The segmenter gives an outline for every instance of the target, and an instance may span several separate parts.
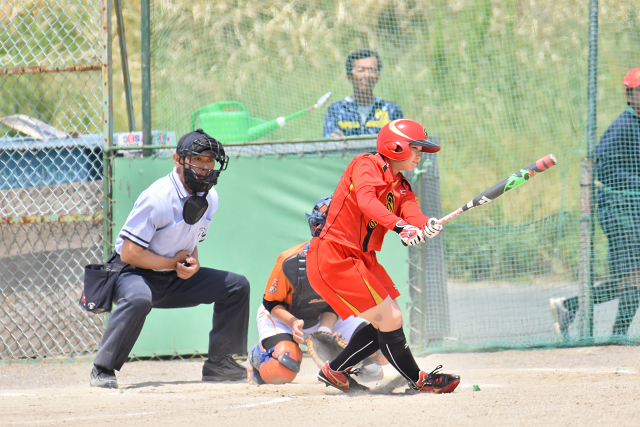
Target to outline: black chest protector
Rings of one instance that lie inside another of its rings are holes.
[[[306,252],[295,255],[285,260],[282,265],[283,272],[292,285],[294,289],[290,311],[295,317],[304,321],[304,328],[308,328],[318,323],[320,315],[324,312],[331,311],[328,303],[321,298],[312,288],[307,277],[306,268]]]

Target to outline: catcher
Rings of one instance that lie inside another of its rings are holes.
[[[309,242],[305,242],[291,248],[280,254],[268,280],[262,304],[258,310],[257,319],[259,334],[259,343],[253,346],[249,352],[247,367],[247,376],[250,383],[259,385],[264,384],[282,384],[292,382],[301,368],[302,354],[299,344],[306,343],[310,355],[319,367],[340,354],[355,331],[367,325],[366,320],[351,316],[341,321],[330,306],[311,288],[306,276],[306,252]],[[311,215],[307,215],[312,235],[318,235],[326,218],[326,213],[331,200],[331,195],[320,199],[315,205]],[[360,381],[373,381],[382,379],[383,371],[380,365],[381,355],[374,353],[359,366],[361,372]]]

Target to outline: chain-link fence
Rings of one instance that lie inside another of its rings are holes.
[[[227,142],[263,139],[282,141],[369,133],[400,114],[421,122],[430,134],[440,135],[443,149],[438,155],[439,201],[426,191],[422,200],[427,210],[436,202],[444,215],[453,211],[493,184],[551,152],[558,158],[559,165],[532,183],[446,224],[441,247],[410,254],[412,301],[410,325],[415,341],[426,345],[432,339],[450,338],[461,348],[552,346],[609,338],[617,307],[604,303],[577,322],[549,300],[582,295],[584,307],[591,286],[608,278],[607,242],[596,219],[585,227],[580,188],[581,162],[592,134],[598,138],[624,107],[622,76],[638,63],[638,11],[634,0],[588,2],[577,0],[522,2],[508,0],[466,1],[245,1],[196,1],[152,2],[153,128],[173,130],[180,134],[199,126]],[[600,91],[589,94],[590,61],[595,61]],[[562,337],[554,332],[553,312],[564,316]],[[593,110],[602,124],[596,129],[588,107],[596,95],[599,108]],[[309,108],[326,92],[334,93],[325,106],[315,110]],[[638,325],[628,325],[630,338],[638,337]],[[594,324],[586,334],[581,325],[585,322]],[[597,16],[598,6],[602,17],[599,37]],[[595,42],[599,41],[601,55],[598,60]]]
[[[100,334],[101,318],[87,315],[77,305],[82,289],[83,265],[102,260],[103,196],[102,184],[103,100],[106,89],[103,77],[104,57],[103,5],[99,0],[85,1],[74,0],[50,1],[9,0],[0,5],[0,133],[0,359],[35,358],[75,355],[95,351]]]
[[[408,255],[412,278],[411,328],[415,341],[426,345],[430,339],[455,338],[465,348],[552,346],[586,336],[580,322],[565,321],[564,338],[555,335],[548,298],[570,298],[570,311],[589,303],[593,309],[586,312],[593,337],[609,338],[616,315],[633,321],[635,310],[618,310],[614,302],[607,242],[593,209],[581,212],[580,172],[582,158],[624,108],[623,75],[639,65],[640,18],[635,0],[485,1],[288,1],[179,0],[168,2],[152,1],[153,128],[183,134],[195,125],[213,133],[225,126],[224,143],[255,139],[317,141],[334,133],[358,134],[382,124],[401,108],[403,116],[416,119],[443,139],[436,170],[427,168],[413,180],[426,203],[437,203],[442,215],[451,212],[489,186],[551,151],[559,160],[558,166],[534,183],[448,224],[440,245],[433,242]],[[77,309],[83,265],[102,260],[103,219],[111,219],[110,204],[103,209],[101,149],[110,124],[105,126],[109,44],[104,22],[109,2],[9,0],[0,6],[0,228],[0,358],[48,357],[94,351],[100,331],[100,317],[86,315]],[[375,99],[382,107],[357,109],[356,83],[368,81],[375,86]],[[377,50],[379,62],[349,69],[348,54],[368,47]],[[421,188],[421,179],[439,180],[440,198]],[[334,94],[320,109],[310,108],[329,90]],[[638,325],[627,321],[628,336],[638,337]],[[599,7],[601,20],[590,18],[589,4]],[[599,127],[592,122],[588,107],[593,100]],[[595,56],[593,40],[599,41],[599,57]],[[589,100],[587,86],[598,87]],[[588,59],[597,60],[594,75]],[[298,111],[294,118],[276,119]],[[555,305],[556,314],[567,307]]]

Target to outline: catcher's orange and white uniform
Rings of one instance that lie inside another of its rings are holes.
[[[321,313],[329,311],[334,312],[323,299],[309,287],[305,277],[300,277],[296,285],[292,284],[290,278],[285,272],[285,262],[298,261],[304,262],[305,253],[309,242],[304,242],[285,251],[279,255],[270,275],[264,292],[263,303],[259,308],[257,314],[257,322],[260,342],[269,337],[284,333],[292,334],[292,327],[276,318],[269,312],[275,305],[282,305],[296,317],[305,321],[303,331],[305,340],[312,333],[317,331],[320,326],[319,322]],[[352,316],[344,320],[339,319],[331,330],[336,333],[340,333],[348,341],[357,327],[366,320]],[[301,268],[297,268],[296,273],[300,273]]]

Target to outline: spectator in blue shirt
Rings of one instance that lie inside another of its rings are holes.
[[[600,225],[608,240],[610,273],[613,279],[594,287],[592,298],[595,305],[618,298],[617,314],[611,334],[618,336],[626,335],[636,313],[640,300],[640,106],[640,67],[628,72],[623,81],[626,93],[627,105],[625,110],[610,126],[604,133],[597,147],[597,176],[600,184],[596,196],[598,218]],[[577,296],[572,298],[551,298],[550,303],[556,326],[556,331],[566,339],[569,324],[574,320],[579,305]]]
[[[363,49],[350,54],[346,61],[346,74],[348,79],[353,86],[353,95],[332,104],[328,107],[323,127],[323,138],[371,134],[376,136],[384,125],[396,119],[404,118],[402,109],[396,104],[374,95],[374,88],[377,83],[382,67],[382,62],[377,51],[370,49]]]
[[[221,143],[200,130],[183,135],[173,156],[175,167],[171,173],[155,182],[139,196],[117,239],[114,253],[108,263],[119,263],[123,268],[115,284],[113,300],[116,305],[102,337],[90,376],[90,386],[108,388],[118,388],[114,370],[120,370],[127,359],[142,329],[146,317],[152,308],[175,308],[192,307],[202,304],[214,304],[212,326],[209,336],[208,358],[203,364],[202,381],[240,381],[246,379],[246,368],[240,365],[231,356],[235,354],[242,355],[247,354],[247,338],[249,307],[249,283],[245,277],[231,272],[201,267],[198,255],[197,244],[205,239],[213,216],[218,206],[218,195],[213,187],[229,161]]]

